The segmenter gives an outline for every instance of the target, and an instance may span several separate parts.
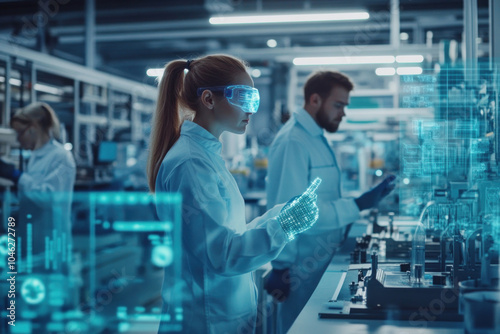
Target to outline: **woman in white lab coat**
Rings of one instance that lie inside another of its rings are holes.
[[[72,155],[56,139],[59,135],[59,121],[53,109],[47,103],[35,102],[17,111],[11,118],[10,125],[16,131],[18,140],[22,148],[32,151],[26,169],[22,172],[10,164],[0,161],[0,176],[6,177],[17,183],[20,207],[18,233],[23,240],[22,244],[25,256],[28,233],[31,237],[32,255],[43,254],[47,248],[47,237],[51,240],[58,238],[65,244],[69,244],[71,239],[70,211],[76,172],[76,166]],[[61,270],[60,263],[51,262],[49,269]]]
[[[156,113],[152,124],[151,147],[148,168],[149,185],[152,192],[179,192],[183,195],[182,214],[182,273],[186,288],[183,305],[184,310],[183,333],[253,333],[256,325],[257,297],[252,271],[275,258],[289,240],[312,225],[317,219],[316,195],[312,191],[296,200],[282,210],[283,205],[279,205],[247,224],[245,220],[245,204],[234,179],[226,167],[221,155],[221,144],[219,137],[223,131],[244,134],[251,115],[258,110],[259,96],[245,65],[241,60],[225,55],[212,55],[190,61],[182,60],[173,61],[166,65],[160,84]],[[184,120],[180,108],[194,112],[192,120]],[[158,204],[157,209],[159,217],[168,217],[167,209]],[[168,309],[168,301],[164,299],[164,309]],[[288,220],[283,216],[288,212]]]

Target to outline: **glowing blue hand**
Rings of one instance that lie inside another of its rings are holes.
[[[283,207],[277,218],[290,241],[294,239],[296,234],[303,232],[313,226],[317,220],[319,215],[318,208],[316,204],[317,198],[315,192],[321,182],[321,178],[316,178],[305,192],[300,197],[292,199]]]

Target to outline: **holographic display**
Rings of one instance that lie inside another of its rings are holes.
[[[466,218],[479,212],[468,201],[472,198],[464,198],[463,193],[451,198],[447,183],[452,182],[466,183],[469,189],[473,188],[475,183],[494,179],[496,162],[491,155],[498,150],[498,129],[493,116],[498,113],[495,109],[495,102],[497,91],[495,78],[496,72],[483,65],[475,69],[464,68],[457,64],[444,64],[439,72],[434,68],[424,69],[421,75],[402,75],[400,79],[400,99],[402,108],[428,108],[435,117],[426,119],[415,114],[411,122],[401,123],[400,148],[400,172],[405,181],[400,187],[400,215],[414,215],[421,211],[427,202],[436,199],[438,203],[432,211],[443,211],[445,207],[451,213],[447,215],[436,212],[435,226],[439,228],[445,227],[443,217],[448,216],[447,220],[453,224],[457,223],[461,228],[473,228],[480,222],[474,217],[466,224]],[[477,73],[478,82],[475,84],[465,81],[464,73]],[[444,192],[438,193],[435,197],[437,188]],[[456,201],[462,202],[454,207]]]
[[[82,193],[48,195],[36,194],[38,203],[45,203],[42,207],[21,210],[15,214],[18,231],[16,238],[16,273],[7,275],[8,271],[3,260],[0,269],[3,292],[7,277],[15,276],[15,328],[15,333],[157,333],[160,321],[165,325],[164,331],[171,333],[182,332],[183,311],[182,306],[181,253],[181,196],[177,194],[158,194],[119,192],[88,192]],[[70,215],[67,221],[51,213],[60,213],[68,198],[72,199]],[[167,220],[160,221],[156,214],[156,205],[166,206],[170,215]],[[0,254],[4,248],[3,238],[0,242]],[[53,220],[43,222],[49,216]],[[5,307],[1,316],[5,317]],[[24,229],[20,222],[26,223]]]

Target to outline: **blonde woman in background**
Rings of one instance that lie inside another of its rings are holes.
[[[22,172],[13,165],[0,160],[0,177],[8,178],[17,184],[20,208],[18,234],[23,240],[22,244],[24,255],[26,252],[27,224],[31,224],[32,250],[34,255],[43,253],[45,249],[45,236],[54,237],[54,232],[69,243],[71,235],[70,214],[72,196],[76,173],[76,166],[73,156],[55,139],[59,137],[60,122],[53,109],[47,103],[35,102],[19,110],[12,116],[10,124],[17,134],[17,138],[22,149],[32,150],[26,169]]]

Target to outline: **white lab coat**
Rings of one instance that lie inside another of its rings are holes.
[[[221,143],[203,127],[186,120],[182,125],[180,137],[164,158],[156,179],[156,192],[179,192],[183,195],[182,214],[182,275],[187,287],[183,305],[184,311],[183,333],[212,333],[216,334],[249,333],[254,332],[257,309],[257,296],[252,271],[275,258],[287,243],[286,235],[275,218],[283,205],[276,206],[261,217],[257,218],[247,225],[245,219],[245,204],[234,179],[227,169],[221,155]],[[169,217],[164,207],[157,205],[158,217]],[[164,299],[164,310],[169,301]]]
[[[344,237],[345,226],[359,218],[359,209],[352,198],[342,198],[340,186],[341,173],[333,151],[328,144],[323,131],[304,109],[294,114],[278,133],[270,148],[269,155],[268,183],[266,189],[268,206],[285,201],[292,196],[296,196],[302,194],[316,177],[320,177],[322,182],[317,190],[319,215],[317,223],[310,229],[299,235],[285,247],[283,251],[272,263],[273,268],[280,269],[290,268],[290,295],[286,301],[278,305],[278,333],[285,333],[290,327],[310,297],[331,260],[337,247]]]
[[[73,157],[57,140],[51,139],[43,146],[33,151],[29,160],[26,170],[21,174],[18,184],[18,189],[20,204],[20,219],[24,248],[26,244],[26,223],[32,223],[32,250],[34,255],[45,253],[45,236],[51,239],[59,238],[69,244],[71,240],[71,223],[70,218],[72,197],[76,174],[76,165]]]

